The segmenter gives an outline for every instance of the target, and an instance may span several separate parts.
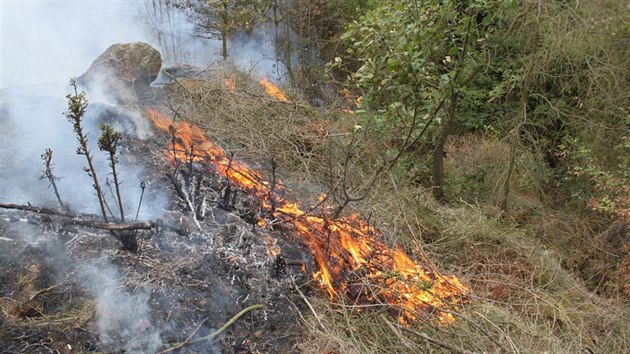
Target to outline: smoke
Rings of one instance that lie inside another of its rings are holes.
[[[65,96],[72,91],[67,83],[69,78],[82,74],[97,56],[113,43],[140,41],[156,44],[143,22],[139,20],[139,12],[145,1],[0,1],[2,50],[0,68],[0,132],[4,134],[0,150],[0,200],[22,203],[47,204],[55,200],[47,181],[39,181],[43,167],[39,156],[48,148],[53,149],[54,174],[61,178],[57,183],[63,199],[76,211],[99,213],[91,179],[83,170],[86,163],[85,158],[76,154],[77,143],[71,125],[61,113],[67,110]],[[110,170],[104,153],[100,152],[96,144],[99,134],[98,125],[103,117],[116,116],[117,129],[138,138],[147,137],[148,124],[137,111],[113,106],[113,101],[103,90],[95,89],[88,93],[89,104],[84,122],[97,170],[103,185]],[[120,173],[123,180],[122,191],[128,210],[135,210],[141,191],[139,187],[143,174],[139,167],[127,164],[121,158]],[[149,187],[144,199],[152,208],[145,207],[144,219],[159,216],[167,200]],[[120,124],[126,121],[132,124]]]
[[[137,290],[133,293],[128,293],[121,291],[121,276],[106,258],[82,267],[81,274],[84,284],[96,301],[96,318],[100,339],[105,348],[116,350],[124,348],[126,352],[137,353],[154,353],[162,344],[160,337],[160,331],[151,324],[148,303],[150,295],[148,291],[143,289]]]
[[[228,51],[231,60],[237,67],[258,77],[268,76],[275,81],[281,81],[286,79],[287,75],[286,67],[277,57],[273,42],[273,30],[271,24],[264,24],[249,33],[238,33],[234,35],[228,43]]]
[[[82,171],[86,159],[74,153],[77,146],[71,126],[61,114],[67,110],[65,97],[70,91],[66,81],[85,72],[95,58],[112,44],[143,41],[161,51],[165,65],[185,62],[194,65],[204,65],[219,59],[220,41],[193,37],[193,25],[183,14],[166,5],[165,0],[109,0],[87,1],[65,0],[23,1],[0,1],[1,30],[0,81],[0,131],[6,138],[0,148],[0,199],[21,202],[46,203],[55,200],[45,181],[39,181],[42,168],[39,158],[46,148],[52,148],[57,176],[62,177],[58,184],[66,200],[75,210],[98,213],[91,179]],[[258,76],[269,75],[277,80],[285,76],[285,67],[276,61],[269,26],[262,26],[250,34],[240,33],[229,40],[230,58],[237,66]],[[92,153],[97,156],[97,171],[104,176],[110,169],[95,144],[98,137],[98,116],[113,112],[133,123],[133,128],[124,125],[117,127],[139,138],[149,137],[147,123],[137,111],[119,109],[106,89],[94,84],[88,93],[89,107],[85,123],[92,145]],[[141,173],[136,166],[121,164],[121,174],[126,181],[123,185],[123,193],[133,205],[140,191]],[[148,216],[158,215],[164,202],[157,201]],[[148,195],[148,199],[160,197]]]
[[[0,125],[6,131],[0,149],[0,200],[25,204],[29,202],[39,205],[54,204],[56,200],[47,180],[40,180],[44,166],[40,158],[45,149],[50,148],[53,152],[53,173],[60,179],[56,182],[62,198],[73,210],[98,214],[99,210],[91,178],[83,170],[87,163],[84,156],[75,154],[78,143],[71,125],[61,113],[67,110],[67,104],[62,95],[50,96],[44,94],[36,95],[31,93],[27,95],[12,94],[3,96],[0,108],[4,113]],[[99,134],[98,125],[105,118],[112,118],[113,127],[128,134],[123,139],[135,139],[147,134],[136,134],[142,131],[134,121],[143,122],[137,111],[127,110],[104,103],[90,101],[82,126],[88,134],[91,152],[94,157],[95,168],[105,192],[109,196],[108,189],[105,185],[110,169],[106,154],[98,149],[97,142]],[[122,155],[119,166],[119,174],[122,180],[121,191],[128,213],[136,208],[141,192],[140,184],[144,179],[144,174],[140,165],[128,163],[126,158]],[[146,219],[158,217],[166,205],[166,197],[149,185],[146,191],[142,217]],[[62,85],[58,90],[62,92],[70,92],[69,87]],[[109,203],[113,209],[116,204],[110,196]]]
[[[192,39],[193,26],[180,12],[153,7],[164,5],[162,0],[46,0],[40,1],[0,0],[0,137],[0,202],[55,206],[56,200],[47,180],[41,180],[43,166],[40,156],[47,148],[53,149],[54,174],[60,178],[57,183],[62,199],[75,211],[100,214],[91,178],[83,169],[87,165],[84,156],[76,155],[77,141],[71,125],[62,114],[68,109],[66,95],[72,91],[67,81],[84,73],[95,59],[114,43],[146,42],[161,52],[165,65],[184,63],[203,66],[220,59],[220,41]],[[104,345],[114,351],[123,348],[128,352],[153,352],[161,346],[160,334],[162,330],[150,325],[149,290],[136,290],[132,293],[123,290],[124,278],[105,257],[86,265],[80,263],[80,281],[95,299],[97,324],[100,338]],[[95,159],[95,167],[114,213],[116,204],[103,184],[110,171],[106,155],[97,148],[99,122],[111,117],[116,129],[126,133],[125,138],[144,139],[151,135],[139,111],[118,105],[106,88],[98,85],[90,86],[87,96],[89,104],[83,124]],[[259,76],[268,75],[277,79],[285,75],[283,66],[276,61],[269,28],[263,27],[250,34],[238,34],[229,42],[230,58],[238,66]],[[131,163],[122,156],[118,173],[124,182],[121,186],[127,215],[134,215],[140,196],[140,183],[145,180],[145,171],[136,163]],[[165,195],[149,184],[144,195],[140,219],[154,219],[160,216],[168,202]],[[49,241],[29,225],[21,223],[19,232],[29,246],[38,247]],[[70,263],[61,249],[49,249],[49,253],[61,270]],[[0,258],[9,256],[0,248]]]
[[[1,242],[11,242],[10,246],[0,247],[0,260],[9,261],[19,270],[35,261],[42,267],[41,281],[52,281],[56,284],[67,284],[69,279],[73,279],[75,284],[86,291],[94,300],[94,320],[102,347],[108,352],[119,352],[123,350],[128,353],[154,353],[162,346],[161,333],[163,328],[155,325],[151,318],[150,291],[141,287],[136,287],[132,290],[125,289],[126,277],[115,269],[106,251],[99,258],[77,264],[77,259],[69,255],[68,244],[63,243],[56,233],[42,232],[42,227],[23,222],[6,223],[3,235],[10,236]],[[112,238],[108,235],[100,236],[92,235],[91,238]],[[28,254],[28,258],[15,258],[19,254]],[[75,304],[65,304],[71,306]]]
[[[137,10],[139,1],[119,0],[84,1],[55,0],[43,1],[10,1],[0,1],[0,8],[2,19],[2,45],[0,79],[0,87],[4,88],[14,85],[29,85],[52,82],[66,82],[69,77],[76,76],[86,70],[92,61],[110,45],[118,42],[151,41],[144,29],[137,19]]]

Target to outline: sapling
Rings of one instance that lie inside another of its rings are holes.
[[[69,211],[69,209],[63,202],[60,196],[56,183],[56,181],[61,179],[53,175],[53,168],[54,164],[52,162],[53,151],[48,147],[41,156],[42,161],[43,160],[45,168],[44,167],[43,173],[40,179],[47,179],[50,183],[49,187],[52,186],[56,197],[60,206],[63,211]]]
[[[73,125],[74,131],[76,135],[79,146],[76,150],[77,154],[85,156],[89,167],[84,167],[84,171],[93,179],[93,186],[96,192],[104,221],[108,222],[105,206],[105,199],[101,188],[98,179],[93,163],[93,158],[89,149],[87,135],[83,130],[82,124],[82,120],[85,114],[88,103],[86,97],[86,93],[83,91],[79,93],[77,89],[77,85],[76,80],[71,79],[70,84],[74,91],[74,94],[69,94],[65,97],[68,99],[68,111],[64,113],[69,122]]]
[[[119,208],[121,221],[123,223],[125,222],[125,218],[122,199],[120,192],[120,184],[116,167],[118,162],[117,151],[122,136],[120,132],[116,131],[108,124],[101,124],[100,127],[101,134],[98,141],[99,149],[108,153],[109,162],[112,172],[112,176]]]

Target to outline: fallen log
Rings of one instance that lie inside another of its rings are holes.
[[[58,216],[74,218],[79,217],[94,217],[94,215],[86,214],[82,214],[74,213],[57,209],[44,207],[37,207],[29,205],[21,205],[10,203],[6,204],[4,203],[0,203],[0,208],[21,210]]]
[[[142,229],[147,230],[153,228],[153,223],[149,222],[120,223],[107,223],[96,220],[69,220],[62,223],[65,225],[78,225],[85,226],[93,228],[102,229],[113,231],[119,231],[138,230]]]
[[[8,203],[0,203],[0,208],[20,210],[58,216],[72,219],[63,223],[68,224],[85,226],[93,228],[102,229],[113,231],[124,231],[145,229],[152,229],[154,225],[152,222],[115,223],[108,223],[93,219],[95,215],[75,213],[52,208],[38,207],[27,205],[21,205]]]

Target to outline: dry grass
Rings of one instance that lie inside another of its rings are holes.
[[[532,154],[521,152],[511,185],[510,212],[500,216],[495,207],[507,166],[507,144],[489,138],[470,136],[451,141],[447,168],[452,195],[473,196],[448,206],[441,206],[430,197],[430,192],[404,173],[394,170],[378,179],[366,199],[352,206],[385,232],[388,242],[397,242],[414,257],[421,259],[425,254],[444,273],[455,274],[471,287],[470,303],[456,313],[457,323],[447,327],[421,322],[406,330],[390,317],[378,315],[388,311],[382,307],[365,308],[330,302],[326,296],[305,299],[313,310],[301,316],[309,335],[298,349],[306,353],[446,353],[452,350],[428,341],[417,333],[422,332],[438,341],[477,352],[616,353],[630,352],[630,313],[627,303],[604,297],[589,290],[576,268],[578,254],[593,255],[592,240],[598,229],[597,222],[591,222],[574,210],[552,210],[546,207],[544,184],[547,173]],[[338,112],[313,109],[289,93],[289,97],[296,103],[282,103],[266,96],[262,88],[243,73],[217,70],[204,80],[189,79],[170,85],[166,104],[183,117],[200,123],[237,156],[269,171],[270,160],[275,160],[286,183],[299,197],[323,192],[339,169],[343,148],[352,137],[350,119],[339,119]],[[364,180],[376,163],[378,146],[366,143],[354,163],[352,182]],[[223,81],[233,74],[235,78],[237,92],[228,92]]]

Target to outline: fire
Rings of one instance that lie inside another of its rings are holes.
[[[225,83],[226,87],[229,92],[234,92],[236,91],[235,80],[235,76],[233,75],[226,79],[225,78]]]
[[[263,207],[275,218],[274,225],[278,224],[295,230],[312,252],[319,268],[311,275],[328,293],[332,299],[342,296],[356,304],[387,304],[399,311],[399,320],[403,323],[409,323],[433,316],[445,325],[455,320],[449,310],[466,299],[468,290],[455,276],[442,275],[432,268],[413,261],[398,245],[391,247],[383,243],[383,234],[356,214],[333,220],[328,212],[322,211],[321,215],[315,215],[304,211],[299,204],[280,197],[284,188],[281,184],[272,187],[259,173],[242,162],[230,159],[223,149],[209,141],[204,133],[199,127],[187,122],[173,122],[157,111],[151,109],[146,112],[156,127],[175,136],[164,155],[173,164],[190,158],[192,149],[195,161],[223,176],[239,187],[257,196]],[[272,240],[264,239],[270,246],[270,256],[278,255],[281,251]],[[267,222],[262,219],[257,222],[260,227],[267,227]],[[321,195],[320,200],[326,196]]]
[[[285,94],[279,87],[274,84],[270,82],[268,76],[264,76],[262,80],[260,82],[266,90],[267,94],[273,97],[282,102],[290,102],[286,95]]]
[[[339,90],[339,92],[342,96],[344,101],[345,101],[346,108],[342,108],[342,111],[346,113],[350,113],[352,114],[356,113],[356,110],[359,106],[362,100],[362,97],[353,95],[352,93],[345,89],[341,90]]]

